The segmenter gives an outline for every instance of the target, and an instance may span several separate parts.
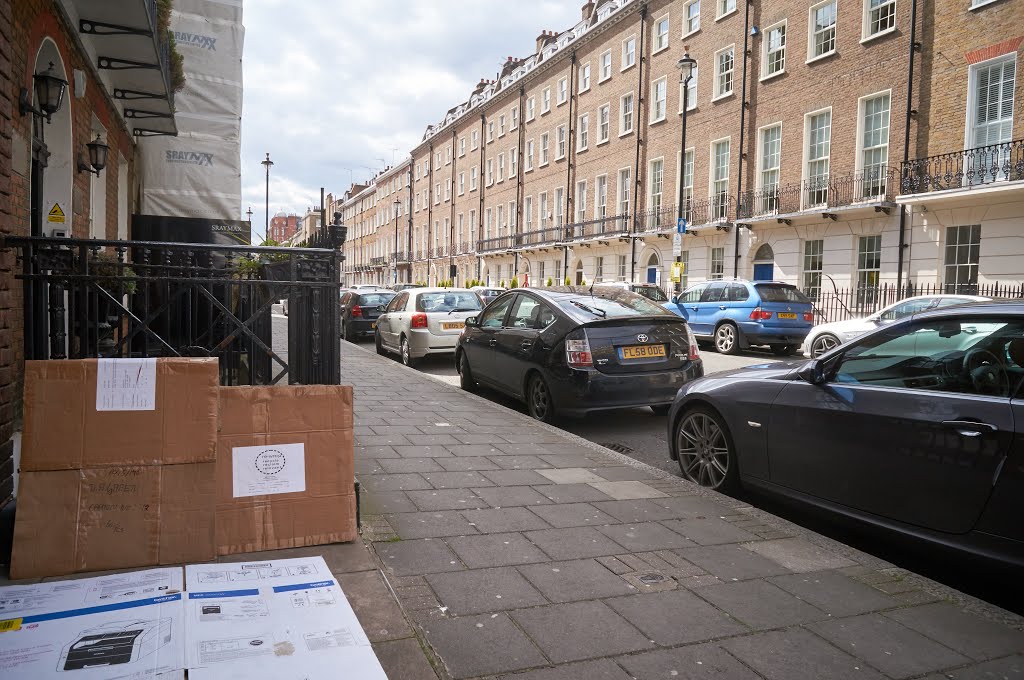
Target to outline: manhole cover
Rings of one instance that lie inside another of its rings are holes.
[[[633,449],[630,447],[623,444],[617,443],[602,443],[601,445],[614,451],[625,454],[629,454],[633,453]]]
[[[667,579],[664,575],[652,572],[650,573],[639,574],[638,578],[641,582],[647,585],[659,584]]]

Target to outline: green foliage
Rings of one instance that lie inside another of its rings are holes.
[[[572,285],[570,277],[567,275],[564,280],[564,285],[566,286],[570,286]]]
[[[552,287],[553,285],[553,281],[552,277],[548,277],[546,281],[546,287]]]
[[[136,275],[133,269],[129,266],[120,262],[115,256],[104,253],[99,255],[89,263],[91,274],[101,277],[98,284],[115,297],[124,294],[131,295],[137,291]]]
[[[185,82],[183,63],[183,57],[177,48],[174,33],[170,29],[170,16],[173,9],[173,0],[157,0],[157,20],[159,33],[165,36],[170,57],[171,87],[174,93],[180,92],[184,88]]]
[[[501,281],[500,279],[499,286],[501,288],[506,288],[506,283],[504,279],[502,279]]]
[[[519,286],[519,282],[518,277],[514,277],[511,279],[510,286],[512,288],[518,288]]]

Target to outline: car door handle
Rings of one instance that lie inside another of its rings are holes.
[[[525,349],[529,349],[533,346],[533,342],[529,340],[523,340],[521,344],[521,346],[525,351]]]
[[[492,347],[496,346],[497,342],[496,339],[491,339],[488,341],[488,345],[491,347]]]
[[[725,310],[727,306],[721,305],[719,307],[720,310]]]
[[[946,421],[942,421],[942,425],[949,428],[954,429],[963,436],[968,437],[978,437],[985,433],[993,433],[998,432],[998,428],[988,423],[966,420],[950,420]]]

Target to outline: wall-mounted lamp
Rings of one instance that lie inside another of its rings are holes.
[[[760,32],[760,28],[756,25],[752,25],[750,29],[750,35],[753,36],[757,36]]]
[[[86,145],[88,152],[88,163],[80,152],[78,162],[78,172],[90,172],[99,176],[100,172],[106,167],[109,149],[108,145],[102,142],[98,133],[95,139]]]
[[[33,74],[33,87],[35,98],[39,103],[38,108],[32,104],[33,99],[27,87],[21,89],[19,100],[19,108],[22,116],[30,112],[37,116],[44,117],[49,124],[51,116],[60,110],[68,82],[53,74],[53,63],[50,62],[48,70],[44,73]]]

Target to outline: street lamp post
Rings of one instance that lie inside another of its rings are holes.
[[[250,244],[252,241],[252,225],[251,220],[253,212],[250,205],[246,213],[247,217],[248,224],[250,231]],[[265,234],[265,241],[267,237],[267,234]]]
[[[269,231],[269,175],[270,169],[274,164],[269,157],[269,152],[267,152],[265,160],[260,163],[265,167],[266,173],[266,191],[265,214],[265,236]]]
[[[681,82],[683,93],[683,103],[681,132],[680,165],[678,183],[677,210],[677,238],[681,238],[684,215],[684,187],[688,98],[688,86],[693,76],[693,72],[697,65],[697,61],[689,56],[688,46],[684,46],[684,55],[677,64],[681,74]],[[681,254],[676,254],[675,261],[679,266],[675,268],[681,272],[682,260]],[[681,292],[681,276],[680,281],[673,284],[677,294]]]
[[[393,204],[395,215],[395,249],[394,251],[395,255],[394,282],[397,286],[398,280],[398,258],[399,236],[399,209],[402,203],[398,200],[394,200]]]

